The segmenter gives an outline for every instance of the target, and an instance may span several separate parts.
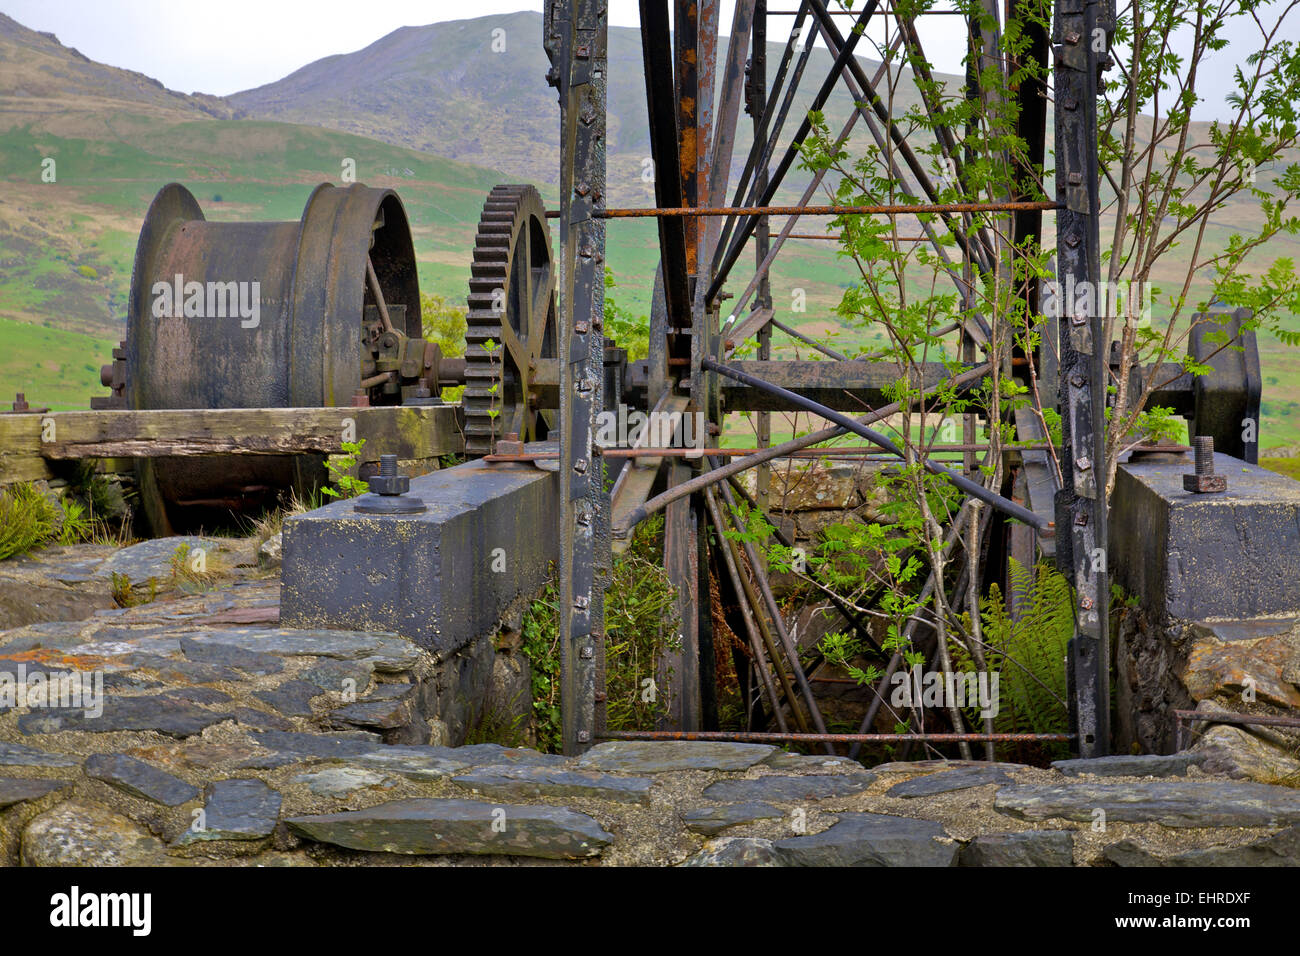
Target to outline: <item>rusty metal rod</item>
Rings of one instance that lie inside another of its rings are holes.
[[[738,516],[735,500],[728,485],[724,483],[719,486],[725,502],[730,510],[730,519],[742,538],[741,544],[750,565],[750,571],[766,606],[768,616],[777,632],[790,667],[809,711],[809,715],[818,732],[824,734],[828,732],[799,657],[798,650],[782,618],[780,609],[766,577],[763,573],[753,543],[748,540],[746,523]],[[833,749],[828,744],[827,752],[833,754]]]
[[[766,449],[759,448],[632,447],[603,447],[601,454],[611,458],[672,457],[702,457],[706,454],[711,457],[735,457],[756,454]],[[879,446],[837,446],[824,450],[801,449],[782,457],[805,459],[870,457],[893,460],[898,455],[882,455]],[[483,457],[488,461],[514,462],[556,460],[560,455],[554,451],[537,451],[515,454],[492,454]],[[948,443],[926,446],[926,451],[956,453],[989,450],[989,443]],[[1042,441],[1003,446],[1006,450],[1023,449],[1043,449],[1050,446]]]
[[[907,15],[911,16],[957,15],[964,16],[966,11],[958,10],[917,10]],[[796,10],[767,10],[767,16],[797,16],[800,11]],[[854,16],[859,11],[849,10],[828,10],[827,14],[834,16]],[[878,13],[901,13],[895,7],[876,7]]]
[[[837,241],[841,241],[843,237],[839,234],[815,234],[789,233],[786,238],[791,239]],[[885,235],[876,237],[884,241],[907,242],[929,242],[929,236],[889,236]]]
[[[939,743],[974,742],[990,741],[997,742],[1069,742],[1077,739],[1077,734],[987,733],[866,733],[862,734],[830,733],[803,734],[793,733],[753,732],[629,731],[607,731],[598,735],[603,739],[642,740],[689,740],[735,742],[776,742],[787,741],[817,743],[858,743],[912,741]]]
[[[776,458],[787,457],[791,452],[837,438],[847,433],[849,429],[836,425],[802,436],[738,459],[680,484],[645,502],[627,515],[625,525],[612,529],[615,536],[626,537],[634,526],[649,516],[661,510],[673,501],[707,487],[712,484]],[[945,384],[945,387],[962,386],[977,380],[988,374],[992,367],[988,362],[961,373]],[[902,402],[896,402],[864,415],[859,421],[866,424],[885,418],[898,412],[902,406]],[[918,404],[931,395],[926,395],[913,400],[913,404]]]
[[[793,690],[786,673],[778,668],[774,645],[764,623],[763,631],[760,636],[756,610],[757,604],[748,583],[744,581],[737,567],[738,558],[735,542],[726,537],[724,523],[713,488],[705,489],[706,504],[713,520],[725,566],[737,598],[737,603],[749,637],[756,665],[772,706],[774,716],[782,733],[790,730],[786,722],[779,697],[767,666],[768,657],[773,661],[772,670],[777,672],[794,717],[802,730],[808,730],[802,714],[798,709]],[[766,644],[766,657],[763,651]]]
[[[886,450],[903,458],[903,452],[886,436],[873,430],[842,414],[787,390],[705,357],[701,362],[702,367],[791,402],[805,410],[831,421],[879,445]],[[958,488],[968,495],[979,499],[1008,516],[1033,527],[1041,533],[1051,533],[1053,522],[973,481],[960,473],[939,464],[929,457],[919,459],[920,464],[933,474],[945,476]]]
[[[1064,204],[1053,201],[1002,201],[996,202],[900,204],[848,206],[836,205],[790,206],[636,208],[616,208],[593,211],[593,217],[600,219],[635,218],[787,215],[909,215],[918,214],[1041,211],[1062,209]]]
[[[803,342],[823,354],[840,361],[848,361],[847,356],[827,346],[823,345],[772,317],[768,320],[770,324],[792,337]],[[732,343],[728,341],[727,346],[732,348]]]
[[[381,287],[371,257],[367,253],[366,260],[366,269],[367,281],[376,304],[382,326],[387,333],[394,331]]]
[[[877,685],[874,698],[860,724],[860,734],[872,725],[884,702],[885,691],[903,658],[902,649],[896,649]],[[968,517],[972,506],[970,498],[961,505],[954,520],[946,531],[941,552],[945,561],[949,559],[959,536],[959,530]],[[936,586],[936,570],[931,567],[916,603],[919,609],[925,607]],[[912,637],[920,621],[919,616],[913,615],[904,626],[903,639],[906,644],[911,644]],[[856,744],[850,750],[849,756],[855,759],[860,747]]]
[[[1195,722],[1218,723],[1240,726],[1258,725],[1300,729],[1300,718],[1265,715],[1257,715],[1222,712],[1211,713],[1189,710],[1174,710],[1176,730],[1175,741],[1175,751],[1182,751],[1184,742],[1184,736],[1190,724]]]

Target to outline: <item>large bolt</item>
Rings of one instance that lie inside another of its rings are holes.
[[[383,454],[380,459],[380,469],[378,474],[370,479],[368,483],[371,491],[378,495],[389,497],[395,497],[405,494],[409,489],[410,481],[409,477],[398,473],[398,457],[394,454]]]
[[[1195,474],[1202,475],[1214,475],[1213,450],[1213,436],[1197,436],[1192,439],[1194,454],[1194,464]]]
[[[367,514],[409,514],[422,512],[427,509],[421,499],[406,495],[410,487],[410,477],[398,473],[398,457],[394,454],[385,454],[380,456],[380,472],[368,481],[371,492],[356,499],[353,510]]]
[[[1183,475],[1183,486],[1186,491],[1199,494],[1204,493],[1216,493],[1226,491],[1226,476],[1214,473],[1214,448],[1212,436],[1195,436],[1192,440],[1194,452],[1194,473]]]

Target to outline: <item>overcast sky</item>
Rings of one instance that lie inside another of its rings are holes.
[[[148,74],[174,90],[225,95],[274,81],[321,57],[358,50],[400,27],[531,9],[541,12],[544,0],[475,0],[471,3],[431,0],[261,0],[0,0],[0,10],[32,29],[55,33],[65,45],[75,47],[91,59]],[[928,56],[941,72],[960,73],[965,34],[957,17],[931,17],[922,20],[922,35]],[[1209,73],[1217,85],[1201,117],[1222,113],[1222,96],[1231,77],[1231,63],[1218,63]],[[1238,61],[1256,47],[1253,24],[1233,30],[1234,41],[1220,57]],[[638,0],[610,0],[610,20],[615,26],[638,26]],[[721,0],[723,32],[729,32],[733,0]],[[1290,37],[1300,43],[1300,16],[1291,15]],[[771,9],[794,9],[795,0],[772,0]],[[777,38],[779,27],[774,19],[769,35]]]

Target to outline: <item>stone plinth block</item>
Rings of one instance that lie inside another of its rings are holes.
[[[290,627],[394,631],[433,652],[452,652],[489,631],[510,603],[541,588],[546,581],[549,563],[558,559],[557,475],[526,465],[490,464],[476,461],[413,478],[408,494],[424,501],[427,511],[409,515],[371,515],[354,512],[352,500],[341,500],[284,522],[281,624]]]
[[[1215,473],[1226,476],[1226,492],[1201,495],[1184,490],[1182,477],[1192,471],[1192,459],[1129,463],[1120,465],[1110,515],[1110,565],[1116,581],[1130,594],[1138,596],[1146,608],[1178,621],[1292,615],[1300,613],[1300,483],[1223,454],[1214,454]]]

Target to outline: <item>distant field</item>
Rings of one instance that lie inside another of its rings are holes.
[[[91,396],[108,394],[99,383],[99,367],[112,359],[110,353],[116,341],[0,318],[0,381],[5,389],[0,394],[0,408],[8,408],[15,392],[24,392],[31,406],[47,406],[54,410],[88,409]]]

